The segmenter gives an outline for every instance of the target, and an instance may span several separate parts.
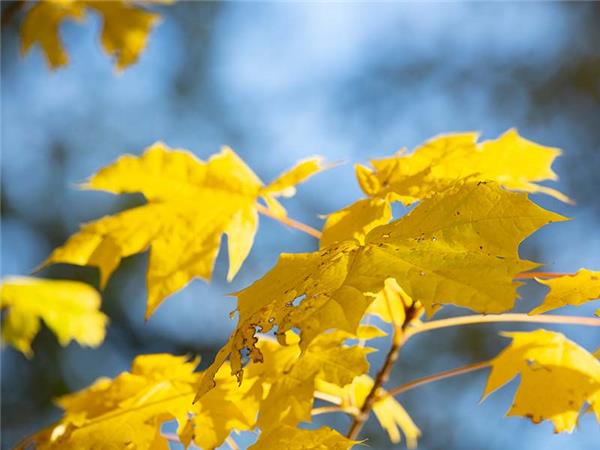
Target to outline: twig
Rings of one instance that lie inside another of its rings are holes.
[[[425,322],[408,329],[406,333],[406,339],[414,335],[427,331],[443,328],[473,324],[484,323],[515,322],[556,324],[575,325],[600,327],[600,319],[575,316],[547,315],[533,315],[514,313],[508,314],[484,315],[477,315],[461,316]]]
[[[339,406],[342,404],[342,400],[338,397],[334,395],[329,394],[319,391],[315,391],[314,393],[314,397],[319,399],[333,404]]]
[[[360,412],[358,408],[350,407],[343,407],[333,405],[335,406],[326,406],[314,408],[311,411],[311,415],[314,416],[329,413],[334,413],[341,412],[349,414],[353,416]]]
[[[575,275],[570,273],[548,272],[525,272],[517,275],[514,279],[523,279],[546,278],[556,278],[566,276],[570,276]]]
[[[226,440],[225,438],[225,442],[231,449],[232,450],[239,450],[239,446],[237,444],[233,439],[231,436],[227,436]]]
[[[414,304],[407,308],[403,324],[396,324],[388,296],[385,297],[391,318],[394,322],[394,333],[392,339],[392,343],[385,360],[382,366],[376,376],[373,385],[357,415],[355,415],[347,434],[347,437],[352,440],[356,439],[362,428],[367,420],[374,405],[378,398],[379,390],[388,380],[393,367],[403,345],[407,341],[405,330],[408,325],[415,317],[418,313]]]
[[[435,374],[419,378],[390,389],[382,396],[379,398],[384,398],[388,396],[395,396],[420,386],[433,382],[480,370],[490,366],[490,361],[483,361],[448,370]]]
[[[320,231],[303,223],[290,218],[286,216],[277,215],[267,208],[257,203],[256,205],[258,212],[264,215],[280,222],[290,227],[298,230],[308,234],[318,239],[320,239],[322,235]]]

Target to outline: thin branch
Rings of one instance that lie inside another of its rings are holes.
[[[347,437],[352,440],[356,439],[368,417],[377,398],[377,391],[388,379],[394,364],[398,357],[401,347],[401,343],[394,339],[383,365],[377,374],[373,385],[358,414],[355,416],[353,421],[347,434]]]
[[[178,435],[171,433],[161,433],[161,436],[167,440],[174,443],[183,444]],[[191,448],[195,449],[199,448],[192,442],[190,442],[189,446],[186,448]]]
[[[600,319],[588,317],[553,315],[533,315],[514,313],[509,314],[477,315],[461,316],[425,322],[408,329],[407,332],[407,338],[416,334],[436,329],[473,324],[486,323],[514,322],[555,324],[574,325],[600,327]]]
[[[311,415],[313,416],[330,413],[334,413],[341,412],[352,415],[354,416],[360,412],[357,408],[350,407],[332,406],[322,406],[324,407],[319,407],[311,409]]]
[[[289,227],[296,229],[312,236],[320,240],[322,233],[318,230],[305,224],[285,216],[281,216],[274,213],[270,210],[262,205],[257,203],[256,205],[258,212],[264,215],[280,222]]]
[[[380,398],[384,398],[387,396],[395,396],[423,385],[433,382],[480,370],[489,367],[490,363],[489,360],[475,363],[452,369],[435,374],[419,378],[390,389]]]
[[[328,402],[334,405],[340,406],[342,404],[342,400],[338,397],[334,395],[329,394],[319,391],[315,391],[314,393],[314,397],[321,400]]]
[[[233,439],[231,436],[227,436],[226,440],[225,438],[225,442],[231,449],[232,450],[239,450],[239,446],[237,444]]]
[[[376,376],[372,387],[360,409],[359,414],[355,415],[347,434],[347,437],[352,440],[356,439],[362,428],[367,420],[374,405],[378,398],[379,390],[388,380],[395,362],[399,355],[401,349],[407,339],[407,335],[405,334],[405,330],[408,325],[414,318],[417,313],[416,306],[412,305],[406,309],[406,313],[403,324],[399,324],[394,321],[394,333],[392,339],[392,343],[385,360],[382,366]],[[385,296],[392,320],[394,320],[389,298]]]
[[[546,278],[556,278],[566,276],[570,276],[575,275],[570,273],[548,272],[525,272],[517,275],[514,279],[523,279]]]

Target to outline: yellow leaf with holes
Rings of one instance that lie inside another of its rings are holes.
[[[572,431],[576,426],[579,414],[585,402],[595,402],[600,392],[600,362],[590,353],[561,334],[540,329],[532,332],[521,332],[503,333],[507,337],[512,338],[512,343],[495,358],[491,362],[492,369],[484,393],[484,398],[520,374],[520,383],[508,416],[528,416],[535,424],[548,419],[554,424],[555,432]]]
[[[83,225],[78,233],[51,254],[45,264],[64,263],[95,266],[100,269],[101,286],[104,286],[122,258],[151,249],[147,274],[148,296],[146,318],[150,316],[164,298],[181,289],[195,277],[210,280],[223,233],[227,235],[229,262],[228,280],[233,279],[250,251],[258,224],[257,202],[266,188],[250,168],[230,149],[226,147],[206,162],[200,160],[188,151],[170,148],[161,143],[156,143],[145,151],[142,156],[124,156],[98,172],[83,187],[89,189],[102,190],[117,194],[141,192],[147,200],[147,204]]]
[[[373,411],[380,424],[387,432],[392,443],[400,443],[401,437],[400,431],[405,435],[407,448],[416,448],[418,439],[421,434],[419,428],[415,424],[402,405],[394,398],[386,394],[385,390],[380,388],[378,392],[379,399],[373,405]],[[365,374],[355,378],[351,384],[342,387],[323,381],[318,381],[317,386],[318,390],[330,395],[341,399],[341,407],[344,409],[360,410],[373,386],[373,379],[369,376]]]
[[[249,367],[249,377],[260,379],[263,383],[268,383],[267,394],[261,403],[258,425],[264,432],[282,424],[294,426],[301,422],[310,422],[316,380],[323,380],[338,386],[343,386],[352,382],[355,377],[367,372],[369,367],[366,356],[372,350],[364,347],[343,345],[344,341],[354,336],[339,331],[322,335],[314,339],[303,353],[299,347],[297,336],[288,334],[287,339],[288,344],[291,336],[293,344],[286,346],[282,346],[275,342],[264,341],[260,346],[263,356],[264,364],[255,364]]]
[[[104,1],[82,0],[41,0],[28,11],[21,28],[22,48],[23,53],[27,53],[34,44],[39,44],[43,51],[50,67],[54,69],[67,64],[68,58],[60,39],[60,26],[64,20],[70,18],[81,21],[85,18],[88,9],[100,15],[102,22],[101,44],[108,55],[114,58],[117,69],[121,70],[136,62],[147,45],[148,37],[152,29],[158,20],[159,16],[135,5],[131,1],[123,0]]]
[[[508,131],[497,139],[477,143],[478,133],[449,134],[433,138],[409,154],[404,150],[391,157],[371,161],[371,168],[360,165],[355,166],[357,181],[368,198],[359,201],[329,216],[323,231],[322,246],[329,245],[336,241],[353,238],[361,241],[369,230],[388,221],[391,216],[390,203],[398,201],[408,205],[442,191],[460,180],[468,179],[472,181],[494,181],[509,189],[544,193],[566,202],[571,200],[556,190],[536,183],[545,180],[556,180],[556,175],[551,168],[554,159],[560,154],[560,150],[537,144],[522,137],[514,129]]]
[[[277,336],[281,338],[288,330],[299,328],[301,337],[300,346],[303,350],[318,335],[329,329],[339,329],[353,334],[373,297],[364,294],[380,291],[387,278],[394,278],[408,296],[423,305],[430,315],[443,304],[453,304],[484,313],[500,313],[512,308],[517,297],[515,276],[537,265],[519,258],[518,249],[520,241],[548,222],[563,220],[562,216],[546,211],[529,201],[526,194],[506,191],[494,183],[460,183],[439,194],[425,200],[404,218],[372,230],[366,237],[363,246],[356,240],[343,241],[313,253],[281,255],[276,265],[261,279],[238,293],[238,324],[229,341],[219,353],[208,373],[212,372],[230,356],[232,372],[242,377],[242,353],[247,351],[250,361],[262,361],[262,354],[255,344],[257,330],[267,334],[277,326]],[[200,388],[200,394],[211,387],[209,376]]]
[[[87,284],[73,281],[51,280],[23,277],[8,277],[0,284],[0,305],[5,314],[2,326],[2,339],[28,356],[32,356],[31,343],[40,328],[40,319],[57,335],[61,345],[65,346],[73,339],[83,345],[95,347],[101,344],[105,336],[105,329],[108,319],[99,309],[101,301],[98,292]]]
[[[531,311],[530,314],[539,314],[565,306],[571,305],[576,306],[600,298],[600,272],[581,269],[575,275],[564,276],[548,280],[537,279],[538,282],[549,287],[550,291],[546,296],[542,304]]]
[[[216,377],[218,383],[217,387],[192,406],[189,419],[185,422],[181,421],[178,431],[181,441],[187,446],[192,442],[201,449],[212,449],[221,446],[233,430],[238,431],[251,430],[255,428],[262,390],[260,384],[260,380],[247,378],[243,384],[239,386],[235,378],[231,377],[229,366],[223,366]]]
[[[284,425],[282,425],[266,433],[261,433],[257,442],[248,449],[251,450],[272,450],[276,449],[297,450],[348,450],[356,443],[343,436],[336,431],[327,427],[323,427],[316,430],[312,430],[300,429]]]

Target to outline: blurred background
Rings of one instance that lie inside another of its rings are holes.
[[[203,160],[227,143],[267,182],[302,158],[315,154],[346,163],[312,179],[286,204],[292,217],[320,228],[320,215],[337,210],[361,196],[351,164],[390,154],[402,147],[412,148],[438,133],[479,130],[484,138],[494,138],[512,126],[537,143],[563,148],[564,154],[554,166],[560,177],[557,187],[578,202],[572,207],[536,194],[532,197],[542,205],[575,219],[543,229],[521,247],[523,257],[547,262],[547,270],[573,272],[582,267],[600,270],[600,3],[488,3],[396,4],[179,2],[173,6],[154,8],[164,14],[139,62],[118,76],[99,44],[99,19],[91,13],[83,25],[67,21],[60,30],[71,60],[67,67],[51,73],[38,47],[23,59],[19,54],[18,30],[23,16],[18,12],[2,29],[1,55],[2,235],[2,276],[27,274],[84,222],[142,203],[140,196],[119,197],[74,189],[75,185],[125,152],[137,154],[156,140],[190,150]],[[220,254],[212,283],[196,281],[166,301],[148,323],[144,322],[146,253],[126,259],[114,275],[103,295],[103,309],[111,318],[106,341],[100,348],[62,347],[46,329],[34,341],[35,358],[29,360],[9,347],[2,350],[2,448],[9,448],[19,440],[61,416],[51,399],[86,386],[100,376],[113,376],[129,368],[132,358],[139,353],[163,352],[200,354],[206,366],[235,325],[227,316],[236,304],[227,294],[245,286],[267,272],[281,252],[312,251],[318,246],[316,240],[263,217],[253,251],[233,283],[225,283],[226,259]],[[516,386],[515,382],[478,405],[486,374],[476,373],[419,388],[398,397],[423,432],[420,449],[592,449],[598,443],[599,429],[591,415],[584,416],[574,435],[553,435],[551,423],[535,426],[523,418],[504,418]],[[403,352],[389,385],[491,357],[507,343],[496,331],[529,328],[516,325],[486,325],[432,332],[415,338]],[[99,285],[95,269],[55,265],[39,274],[46,277],[77,279]],[[596,349],[600,337],[594,330],[556,327],[589,349]],[[373,449],[393,448],[376,422],[370,421],[364,433]],[[545,290],[527,285],[518,309],[526,310],[540,301]],[[318,416],[320,420],[347,430],[347,418]],[[597,303],[565,313],[590,314]],[[460,312],[448,307],[441,316]],[[371,357],[375,365],[382,354]]]

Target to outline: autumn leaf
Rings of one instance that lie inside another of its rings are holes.
[[[180,420],[178,434],[182,443],[186,446],[193,442],[198,447],[204,449],[212,449],[221,446],[233,430],[238,431],[251,430],[256,427],[257,414],[262,394],[262,388],[258,379],[249,377],[240,386],[231,376],[229,367],[225,364],[216,376],[218,386],[199,401],[190,406],[187,422]]]
[[[106,53],[114,58],[117,69],[121,70],[136,62],[146,46],[149,34],[159,19],[159,15],[134,5],[133,1],[126,0],[100,1],[88,0],[39,0],[28,12],[21,27],[22,51],[24,55],[36,44],[40,45],[51,68],[55,69],[68,63],[68,58],[60,38],[60,26],[65,19],[73,19],[80,22],[84,20],[88,9],[100,15],[102,19],[101,43]]]
[[[0,306],[5,313],[2,325],[2,339],[29,357],[32,356],[31,342],[40,329],[40,319],[56,334],[61,345],[65,346],[73,339],[83,345],[95,347],[101,344],[105,336],[105,329],[108,319],[99,309],[101,301],[98,292],[87,284],[73,281],[40,279],[25,277],[8,277],[0,285]]]
[[[362,189],[367,195],[382,197],[389,193],[393,193],[394,199],[407,205],[441,191],[461,178],[475,177],[477,181],[484,180],[495,181],[507,188],[521,191],[546,193],[562,201],[568,201],[567,197],[555,190],[534,182],[546,180],[557,180],[556,174],[551,169],[552,162],[560,154],[560,150],[540,145],[521,137],[516,130],[511,129],[497,139],[477,143],[478,133],[468,133],[443,135],[432,139],[408,154],[404,151],[393,157],[370,161],[373,169],[361,167],[357,170],[357,177]]]
[[[229,262],[228,280],[233,279],[250,251],[258,224],[257,200],[266,195],[273,199],[282,192],[264,185],[250,168],[230,149],[226,147],[206,162],[199,160],[190,152],[183,150],[174,150],[161,143],[156,143],[139,156],[126,155],[98,172],[83,187],[89,189],[102,190],[117,194],[141,192],[148,202],[144,205],[82,225],[78,233],[51,254],[45,264],[64,263],[95,266],[100,269],[101,286],[104,286],[122,258],[151,249],[147,277],[148,297],[146,315],[147,319],[165,298],[185,286],[195,277],[210,280],[223,233],[227,235]],[[297,167],[282,176],[301,182],[321,167],[316,161],[310,174],[302,169],[302,176],[297,175]]]
[[[240,389],[236,383],[227,383],[231,378],[227,370],[223,369],[224,378],[219,374],[219,387],[193,406],[194,386],[203,374],[195,371],[199,360],[188,361],[187,357],[165,354],[139,355],[133,362],[131,372],[125,372],[112,379],[102,378],[89,387],[78,392],[61,397],[57,402],[64,411],[64,417],[57,423],[33,438],[38,449],[124,448],[137,448],[168,449],[167,439],[161,435],[161,426],[168,421],[175,420],[179,421],[178,436],[187,445],[192,441],[203,448],[217,448],[233,430],[246,430],[254,427],[256,415],[257,399],[251,395],[253,384],[247,383]]]
[[[421,433],[419,429],[415,424],[402,405],[394,398],[388,395],[384,389],[380,388],[377,393],[379,398],[373,405],[373,411],[382,428],[386,430],[391,442],[396,443],[401,442],[401,437],[400,430],[405,435],[407,448],[417,448],[417,441]],[[373,386],[373,379],[369,376],[365,374],[355,378],[352,383],[342,387],[319,380],[317,386],[319,391],[342,399],[341,408],[353,408],[359,410],[362,406]]]
[[[372,227],[388,222],[391,216],[388,204],[398,201],[408,205],[442,191],[461,179],[469,179],[473,181],[494,181],[511,190],[545,193],[565,202],[571,201],[557,190],[537,184],[538,181],[558,179],[551,168],[552,162],[560,154],[560,150],[539,145],[520,136],[515,129],[511,129],[497,139],[477,143],[478,133],[449,134],[433,138],[409,154],[404,149],[392,157],[371,161],[372,168],[359,165],[355,166],[358,183],[368,198],[359,201],[329,216],[323,230],[322,246],[326,246],[336,241],[352,238],[361,240]]]
[[[539,314],[569,305],[577,306],[592,300],[600,298],[600,272],[587,270],[582,268],[576,274],[564,276],[549,280],[536,279],[538,282],[549,287],[550,291],[546,296],[542,304],[532,310],[529,314]]]
[[[600,392],[600,362],[590,353],[561,334],[541,329],[533,332],[515,332],[502,334],[512,339],[512,343],[495,358],[491,362],[492,369],[483,396],[484,398],[520,374],[520,383],[508,416],[528,416],[535,424],[548,419],[554,424],[555,432],[572,432],[576,425],[581,408],[585,402],[596,402]]]
[[[367,295],[372,296],[373,300],[367,310],[367,314],[375,315],[385,322],[394,324],[397,328],[404,325],[406,321],[406,310],[414,305],[416,311],[411,318],[411,321],[419,317],[422,313],[422,305],[418,304],[414,304],[414,302],[398,284],[394,278],[389,278],[385,280],[383,289],[376,293]]]
[[[263,355],[263,362],[248,366],[248,377],[260,379],[267,394],[261,402],[258,424],[262,431],[266,432],[276,426],[284,424],[294,426],[301,422],[310,422],[315,388],[318,379],[336,386],[344,386],[352,382],[355,377],[367,372],[370,367],[365,356],[373,350],[364,347],[343,345],[344,341],[354,336],[339,331],[319,336],[302,352],[298,344],[298,336],[289,331],[286,335],[286,346],[264,339],[258,344]]]
[[[275,449],[298,450],[349,450],[356,442],[352,441],[341,435],[336,431],[328,427],[324,427],[314,430],[299,429],[289,426],[283,425],[274,429],[267,433],[261,434],[257,442],[248,449],[251,450],[271,450]]]
[[[547,211],[530,202],[524,193],[509,192],[491,183],[461,183],[425,200],[404,218],[369,231],[362,246],[357,240],[343,241],[314,253],[283,254],[273,269],[252,285],[237,293],[239,318],[238,324],[229,341],[218,354],[208,373],[217,369],[230,355],[232,372],[242,377],[242,352],[246,351],[251,361],[262,361],[262,354],[255,344],[257,330],[267,333],[277,327],[276,335],[280,338],[290,329],[300,328],[300,347],[304,349],[318,335],[329,329],[339,329],[353,334],[371,301],[365,294],[380,291],[386,279],[393,278],[415,302],[420,302],[430,315],[443,304],[453,304],[484,313],[499,313],[511,309],[517,297],[516,289],[520,284],[513,280],[517,274],[532,268],[537,264],[519,259],[518,246],[525,237],[548,222],[563,220],[561,216]],[[208,375],[200,388],[200,395],[210,389],[212,383]]]
[[[320,240],[320,247],[324,248],[333,244],[336,242],[348,239],[355,239],[361,243],[364,243],[364,238],[370,231],[378,226],[387,224],[392,218],[391,203],[385,198],[370,198],[360,200],[342,209],[327,216],[327,219],[322,231],[322,236]]]

